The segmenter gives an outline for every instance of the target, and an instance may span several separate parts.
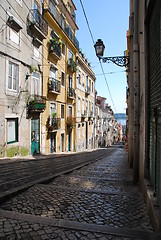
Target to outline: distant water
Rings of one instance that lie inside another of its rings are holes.
[[[115,113],[115,118],[119,124],[120,122],[122,126],[125,126],[126,124],[126,114],[124,113],[117,113],[116,115]]]
[[[126,124],[126,119],[117,119],[117,121],[119,124],[120,122],[122,126],[125,126]]]

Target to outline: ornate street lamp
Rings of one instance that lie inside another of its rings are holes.
[[[99,38],[94,46],[96,52],[96,56],[100,59],[98,60],[102,60],[102,62],[110,62],[110,61],[112,62],[118,66],[122,67],[126,67],[129,66],[129,56],[123,56],[107,57],[103,57],[105,46],[103,43],[104,42],[100,39]]]

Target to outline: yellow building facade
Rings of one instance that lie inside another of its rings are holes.
[[[76,58],[76,54],[79,49],[79,43],[75,37],[75,32],[78,28],[75,19],[75,11],[76,9],[73,1],[61,0],[46,0],[44,3],[44,16],[48,24],[48,37],[44,40],[43,45],[43,95],[47,97],[46,108],[42,117],[42,137],[41,152],[45,154],[66,152],[68,151],[76,151],[75,141],[76,137],[75,125],[76,111],[76,73],[77,69]]]
[[[90,66],[90,64],[81,51],[77,54],[77,66],[76,87],[77,94],[76,103],[76,151],[82,151],[87,149],[89,150],[94,149],[95,145],[95,138],[94,123],[95,101],[95,82],[96,78]]]

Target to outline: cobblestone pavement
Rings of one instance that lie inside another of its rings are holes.
[[[86,240],[90,239],[109,240],[114,240],[121,239],[125,240],[140,239],[160,239],[160,236],[154,233],[146,210],[146,206],[142,195],[139,191],[139,187],[132,185],[132,170],[128,168],[127,157],[124,149],[118,146],[115,150],[112,155],[103,158],[89,165],[73,171],[68,174],[64,174],[57,177],[51,182],[47,184],[38,184],[17,195],[0,205],[0,239],[55,239],[72,240],[79,239]]]
[[[25,188],[31,187],[31,186],[41,182],[41,183],[52,179],[61,173],[67,172],[75,169],[79,167],[92,162],[104,156],[109,155],[115,150],[112,148],[103,149],[99,149],[91,151],[87,151],[80,153],[75,153],[60,155],[52,155],[44,156],[38,155],[36,159],[26,159],[28,158],[22,159],[21,158],[15,159],[0,159],[0,202],[2,202],[7,196],[15,193],[20,191]]]

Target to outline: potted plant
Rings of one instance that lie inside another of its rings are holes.
[[[73,129],[74,128],[76,123],[75,118],[74,118],[71,116],[67,118],[67,128],[69,129]]]
[[[52,115],[53,118],[55,118],[57,114],[56,112],[53,112]]]

